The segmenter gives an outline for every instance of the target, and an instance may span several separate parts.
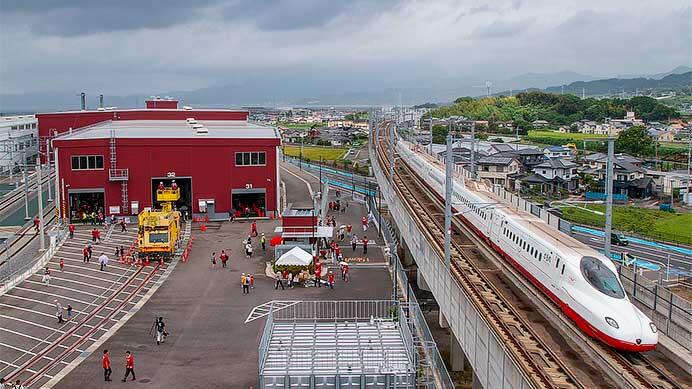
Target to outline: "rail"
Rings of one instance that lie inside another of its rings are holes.
[[[646,387],[669,388],[677,387],[675,380],[640,354],[626,355],[621,354],[589,338],[581,332],[570,322],[568,326],[557,326],[562,330],[568,331],[574,338],[576,343],[584,350],[586,355],[594,359],[598,365],[603,367],[605,372],[622,387]],[[520,275],[515,275],[509,278],[514,282],[522,284],[526,288],[533,291],[537,301],[543,300],[543,304],[549,304],[539,292]],[[456,218],[452,220],[456,227],[470,236],[474,234]],[[439,208],[442,201],[440,195],[435,193],[428,193],[428,199],[436,200]],[[551,315],[560,316],[564,321],[564,316],[553,305]],[[473,242],[481,249],[485,245],[479,238]],[[499,266],[504,271],[511,268],[506,266]],[[424,187],[426,186],[421,180],[419,184]],[[549,310],[541,310],[545,315]]]

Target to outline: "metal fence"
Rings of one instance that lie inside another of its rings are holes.
[[[430,388],[454,388],[454,385],[434,339],[408,279],[405,269],[396,252],[399,242],[390,223],[382,218],[381,231],[385,243],[389,251],[387,258],[393,273],[393,278],[395,294],[395,298],[406,301],[404,316],[412,334],[416,348],[420,357],[418,365],[418,382],[421,387]],[[366,203],[369,211],[373,215],[375,220],[381,220],[373,197],[369,197]]]
[[[393,320],[396,316],[398,307],[395,301],[370,300],[344,301],[317,301],[302,301],[289,307],[278,310],[272,310],[271,315],[276,322],[280,320],[303,321],[368,321],[372,318],[389,318]]]
[[[635,304],[646,314],[650,317],[659,330],[688,350],[692,349],[692,303],[659,284],[640,275],[634,270],[620,264],[618,268],[623,287]]]
[[[46,265],[65,240],[67,236],[67,228],[57,226],[48,232],[50,243],[45,252],[41,255],[28,261],[16,255],[10,257],[0,268],[0,295],[2,295],[34,273],[38,271]]]

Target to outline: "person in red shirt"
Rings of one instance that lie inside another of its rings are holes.
[[[225,268],[227,267],[228,256],[227,255],[223,249],[220,255],[220,258],[222,263],[222,267]]]
[[[320,262],[316,260],[315,265],[315,286],[320,287],[321,287],[321,269],[322,265],[321,262]]]
[[[367,236],[363,236],[362,242],[363,246],[363,254],[367,254],[367,250],[368,240]]]
[[[352,232],[352,225],[350,224],[348,224],[347,227],[346,226],[348,236],[351,236]]]
[[[69,228],[69,234],[70,238],[73,238],[74,236],[75,228],[74,224],[70,223]]]
[[[96,235],[96,240],[97,238],[98,243],[101,243],[101,234],[100,230],[96,229],[95,231]]]
[[[368,220],[366,216],[363,216],[361,220],[363,229],[365,231],[367,230],[368,222]]]
[[[253,221],[251,225],[251,235],[254,237],[258,236],[257,227],[256,221]]]
[[[122,382],[126,382],[127,378],[131,373],[132,375],[132,381],[136,380],[134,368],[134,357],[131,353],[130,351],[126,351],[125,355],[126,357],[126,372],[125,376],[122,380]]]
[[[83,261],[84,263],[88,263],[89,261],[89,253],[88,246],[85,246],[83,249]]]
[[[337,244],[336,244],[334,249],[336,258],[338,258],[341,252],[340,246]]]
[[[60,271],[63,272],[64,270],[64,258],[60,258],[59,263]]]
[[[328,274],[328,280],[330,288],[333,289],[334,287],[334,282],[335,278],[333,272],[330,270]]]
[[[39,230],[40,220],[38,216],[36,217],[35,217],[34,221],[33,221],[35,233],[38,234]]]
[[[160,191],[166,190],[165,189],[164,185],[162,181],[160,181],[160,182],[157,189]]]
[[[102,362],[102,366],[104,370],[104,380],[107,381],[111,381],[110,376],[112,372],[109,353],[107,349],[103,350]]]
[[[92,238],[92,242],[94,242],[95,243],[97,239],[97,231],[94,227],[94,229],[92,229],[91,234]]]

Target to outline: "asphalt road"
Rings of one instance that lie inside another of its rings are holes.
[[[611,251],[619,253],[626,252],[634,257],[660,265],[662,273],[666,271],[668,261],[670,258],[670,275],[676,274],[692,276],[692,259],[689,255],[685,255],[675,251],[652,247],[632,242],[626,246],[612,246]],[[588,234],[577,232],[573,232],[572,236],[582,242],[598,250],[604,250],[604,238]]]

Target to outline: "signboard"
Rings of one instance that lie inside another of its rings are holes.
[[[135,215],[139,213],[139,202],[137,201],[132,201],[131,204],[131,214],[135,214]]]
[[[109,206],[109,213],[112,214],[120,214],[120,206]]]

